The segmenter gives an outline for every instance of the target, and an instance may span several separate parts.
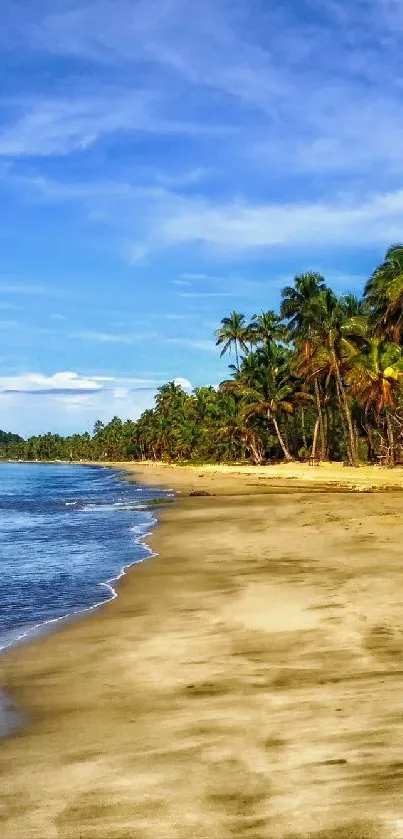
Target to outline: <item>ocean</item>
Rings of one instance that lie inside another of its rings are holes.
[[[40,464],[0,463],[0,651],[24,640],[64,618],[93,609],[116,596],[115,583],[127,567],[150,557],[151,552],[143,541],[156,522],[152,501],[167,498],[173,493],[127,481],[123,472],[100,467],[58,464]]]

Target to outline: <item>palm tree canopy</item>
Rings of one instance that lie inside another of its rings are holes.
[[[386,254],[384,262],[375,269],[365,288],[364,294],[371,321],[377,334],[381,336],[382,332],[394,342],[401,342],[403,337],[403,244],[397,244],[389,248]]]
[[[234,348],[237,356],[238,345],[243,352],[248,352],[248,347],[249,333],[244,314],[233,311],[228,317],[224,317],[221,321],[221,327],[216,330],[216,346],[224,344],[220,354],[221,358],[227,352]]]
[[[223,382],[220,387],[224,392],[234,394],[241,398],[243,405],[243,415],[245,420],[253,415],[263,414],[272,415],[282,411],[289,413],[293,410],[291,398],[293,391],[293,385],[290,380],[288,366],[289,354],[286,349],[273,343],[262,346],[242,360],[239,372],[235,374],[235,379]]]
[[[353,394],[359,403],[366,411],[373,410],[378,417],[383,410],[395,406],[398,393],[403,375],[403,366],[402,349],[398,345],[381,340],[377,338],[371,338],[367,344],[366,349],[352,359],[351,368],[347,377]]]
[[[288,322],[288,328],[291,338],[301,337],[306,337],[310,332],[312,324],[312,302],[320,293],[326,289],[326,284],[322,275],[314,272],[308,272],[294,276],[294,286],[288,286],[283,289],[282,295],[281,314]]]
[[[252,342],[256,344],[260,342],[265,343],[278,340],[284,340],[286,331],[280,316],[276,314],[273,310],[264,311],[262,310],[259,314],[254,314],[248,328]]]

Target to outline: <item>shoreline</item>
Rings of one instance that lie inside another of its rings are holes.
[[[158,558],[132,566],[119,584],[119,596],[98,611],[28,645],[8,651],[0,659],[0,681],[30,720],[27,727],[0,743],[0,768],[4,790],[0,829],[3,839],[22,835],[28,839],[121,837],[159,839],[163,836],[226,839],[302,839],[327,836],[384,838],[394,835],[403,814],[403,779],[397,763],[403,742],[403,728],[400,720],[403,578],[399,546],[403,536],[399,489],[384,493],[319,491],[307,489],[289,492],[233,474],[203,474],[207,467],[151,467],[124,464],[143,483],[165,485],[177,492],[178,502],[166,506],[148,543]],[[186,497],[195,490],[214,493],[209,497]]]
[[[11,654],[25,645],[37,643],[43,638],[57,631],[61,631],[71,623],[83,619],[88,615],[99,610],[118,597],[118,583],[129,572],[132,567],[155,557],[156,555],[145,541],[154,532],[154,528],[158,523],[158,519],[150,508],[146,512],[150,520],[144,524],[145,532],[140,532],[134,538],[134,543],[140,545],[147,554],[141,559],[136,559],[120,568],[114,577],[99,581],[98,586],[108,589],[110,595],[108,599],[98,601],[89,606],[74,610],[59,616],[30,624],[26,627],[9,631],[7,639],[0,638],[0,656]],[[25,726],[30,722],[26,714],[22,714],[11,700],[6,690],[0,688],[0,749],[2,739],[18,732],[22,734]],[[125,474],[128,480],[127,471],[111,466],[107,466],[117,474]]]
[[[15,630],[10,629],[9,634],[13,636],[11,640],[3,644],[0,638],[0,657],[8,650],[11,651],[27,643],[32,643],[36,640],[52,632],[54,627],[55,632],[58,628],[58,623],[62,627],[72,621],[78,620],[108,604],[118,596],[117,589],[117,584],[130,570],[134,566],[154,557],[154,553],[145,541],[153,533],[153,529],[147,530],[158,524],[158,520],[152,509],[153,505],[150,501],[150,510],[145,506],[144,510],[151,519],[145,524],[146,532],[140,532],[134,538],[134,543],[140,545],[148,553],[143,559],[136,559],[120,568],[115,576],[104,580],[100,580],[97,585],[109,590],[111,596],[106,600],[98,601],[89,606],[74,610],[62,615],[42,621],[33,622],[18,635],[14,636]],[[130,480],[127,470],[108,464],[107,468],[126,476],[126,480]],[[161,497],[161,506],[163,506],[163,497]],[[83,464],[67,464],[71,465],[85,465]]]
[[[353,475],[334,471],[331,481],[316,471],[307,470],[306,466],[298,463],[292,464],[292,472],[287,464],[257,467],[237,464],[199,465],[186,464],[178,466],[161,462],[125,461],[96,462],[92,461],[58,461],[32,461],[33,465],[60,464],[70,466],[93,466],[112,470],[125,476],[126,480],[138,481],[145,485],[161,487],[166,491],[173,491],[176,500],[182,495],[200,491],[208,493],[207,486],[214,489],[213,495],[250,495],[307,491],[322,493],[336,493],[390,491],[403,490],[403,471],[395,477],[395,484],[384,484],[385,475],[390,474],[390,470],[380,469],[379,473],[373,475],[372,470],[378,467],[368,467],[371,486],[367,488],[365,483],[357,482],[355,469]],[[158,555],[143,541],[154,534],[152,529],[134,540],[149,552],[149,556],[122,567],[116,577],[97,583],[111,590],[110,600],[97,602],[88,607],[35,624],[22,634],[0,648],[0,656],[7,650],[12,651],[23,644],[32,642],[53,631],[46,626],[60,623],[61,630],[68,622],[78,620],[110,603],[118,596],[115,585],[136,565]],[[237,477],[238,483],[232,486],[225,481],[228,476]],[[265,484],[250,484],[249,477],[265,480]],[[340,471],[341,464],[324,464],[321,468],[332,467]],[[225,492],[218,479],[224,476]],[[159,524],[155,516],[149,527]],[[3,461],[11,463],[28,463],[31,461]],[[177,489],[168,485],[171,477]],[[375,480],[382,479],[377,486]],[[161,508],[165,504],[161,498]]]
[[[91,466],[97,468],[112,468],[127,474],[141,474],[145,479],[149,477],[152,485],[168,484],[167,489],[175,489],[169,486],[169,480],[171,476],[180,493],[192,489],[204,488],[210,484],[222,494],[237,495],[244,494],[257,494],[254,490],[259,489],[263,493],[279,490],[360,492],[403,491],[403,467],[399,466],[392,468],[375,464],[368,465],[363,463],[358,467],[352,467],[340,462],[323,461],[313,467],[299,461],[285,462],[257,466],[252,464],[226,463],[213,464],[209,463],[194,464],[190,462],[136,461],[64,461],[60,460],[32,461],[18,461],[4,460],[3,463],[18,464],[81,466]],[[251,479],[262,483],[251,483]],[[238,483],[233,482],[231,478],[236,478]]]

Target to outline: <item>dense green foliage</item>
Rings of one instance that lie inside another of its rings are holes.
[[[16,434],[10,432],[6,432],[0,429],[0,447],[4,446],[6,447],[15,444],[24,443],[23,438]]]
[[[384,262],[376,269],[366,285],[362,299],[349,295],[337,296],[327,285],[323,277],[315,273],[297,274],[292,284],[283,289],[280,313],[266,311],[253,315],[249,323],[242,313],[233,311],[216,331],[216,343],[223,355],[232,353],[235,363],[229,365],[229,376],[218,388],[198,387],[190,395],[172,381],[158,389],[154,408],[147,411],[136,421],[114,418],[106,425],[96,422],[92,437],[88,433],[66,437],[48,434],[23,441],[14,435],[0,434],[0,451],[3,457],[27,459],[100,460],[156,459],[210,461],[247,460],[256,463],[279,459],[340,459],[357,466],[361,459],[376,462],[380,458],[391,465],[403,458],[403,244],[388,249]]]

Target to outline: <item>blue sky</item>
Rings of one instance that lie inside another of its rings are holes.
[[[194,385],[218,383],[227,369],[214,348],[213,330],[232,308],[248,314],[278,305],[280,288],[299,270],[321,270],[338,291],[358,290],[389,244],[403,238],[403,130],[401,45],[403,32],[403,8],[399,0],[205,0],[199,4],[184,0],[50,0],[9,0],[0,31],[0,209],[0,320],[1,324],[0,427],[27,433],[91,429],[95,418],[135,417],[151,404],[155,388],[174,377]]]

